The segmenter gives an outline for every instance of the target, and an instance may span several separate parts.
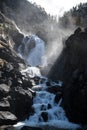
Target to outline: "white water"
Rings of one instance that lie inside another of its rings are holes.
[[[62,100],[61,98],[58,104],[56,104],[54,98],[55,100],[55,94],[50,93],[46,91],[42,88],[46,88],[47,87],[45,83],[46,83],[47,79],[47,78],[44,77],[44,79],[45,79],[43,84],[40,84],[33,87],[37,87],[36,95],[34,99],[33,100],[33,107],[35,112],[34,113],[34,114],[29,117],[29,119],[24,120],[26,121],[20,122],[15,125],[14,126],[19,129],[24,126],[41,127],[48,125],[49,126],[58,128],[73,129],[80,127],[79,125],[75,124],[72,123],[68,121],[68,119],[65,114],[65,112],[61,106],[60,107],[61,101]],[[26,76],[28,76],[32,78],[35,76],[40,76],[41,78],[44,76],[41,76],[40,71],[37,67],[29,67],[25,70],[22,70],[21,73]],[[48,118],[46,122],[43,117],[41,115],[42,112],[46,112],[47,114],[47,118]],[[59,85],[57,84],[61,85],[59,86],[60,88],[62,84],[63,83],[59,81],[59,83],[58,84],[53,82],[51,82],[51,84],[56,85],[56,84]],[[41,89],[38,88],[40,87]]]
[[[57,105],[54,101],[55,95],[45,91],[37,91],[36,95],[33,101],[33,106],[35,111],[34,115],[30,116],[29,119],[27,119],[24,121],[15,125],[15,127],[20,128],[23,126],[42,127],[47,125],[56,127],[57,128],[61,128],[70,129],[68,128],[74,129],[79,127],[79,125],[75,124],[72,123],[68,121],[68,118],[67,118],[63,109],[60,105],[61,99],[60,101]],[[47,121],[44,121],[43,117],[41,115],[42,112],[46,112],[48,114],[48,118]],[[51,107],[49,109],[48,105],[49,103]]]
[[[24,126],[42,127],[43,129],[43,126],[52,126],[58,128],[62,128],[69,129],[67,128],[74,129],[80,127],[79,125],[69,122],[67,116],[66,118],[65,112],[61,106],[60,106],[62,98],[58,103],[55,103],[55,94],[50,93],[46,91],[47,85],[46,87],[47,78],[42,76],[40,72],[40,69],[36,67],[29,67],[24,70],[21,70],[22,75],[24,75],[26,79],[28,77],[32,79],[33,78],[37,76],[41,78],[38,85],[35,85],[31,88],[34,90],[36,90],[36,95],[33,100],[33,107],[35,112],[34,113],[34,114],[29,117],[29,118],[22,122],[20,122],[15,125],[14,126],[19,129]],[[25,43],[27,44],[24,47],[24,53],[21,52],[21,48],[20,46],[19,51],[23,57],[24,58],[28,61],[28,63],[34,66],[39,65],[44,65],[42,64],[46,63],[43,59],[43,58],[45,55],[45,46],[43,41],[36,36],[34,35],[27,39],[25,37],[24,42]],[[35,47],[30,50],[30,53],[28,47],[31,43],[31,40],[33,39],[35,43]],[[62,82],[60,81],[57,83],[51,81],[51,85],[53,86],[58,85],[60,87],[62,86]],[[42,115],[42,113],[45,113],[47,117],[46,121],[45,119]],[[41,83],[41,81],[43,78],[43,83]]]
[[[45,66],[46,64],[45,49],[45,45],[44,41],[39,38],[38,36],[34,35],[33,35],[29,37],[27,36],[26,35],[24,39],[23,40],[23,44],[19,46],[18,50],[19,52],[22,56],[28,63],[29,64],[32,66]],[[22,53],[21,49],[24,44],[24,49]]]

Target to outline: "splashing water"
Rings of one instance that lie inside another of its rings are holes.
[[[45,50],[45,45],[44,41],[39,38],[38,36],[34,35],[33,35],[29,37],[28,36],[24,36],[26,37],[23,39],[23,44],[19,46],[18,51],[21,55],[28,63],[29,64],[32,66],[45,66],[47,62],[46,63]]]
[[[74,124],[68,121],[68,119],[65,114],[65,112],[61,106],[60,107],[61,101],[62,100],[61,98],[57,104],[55,101],[55,96],[57,95],[47,92],[44,88],[43,90],[43,85],[39,84],[40,87],[42,87],[42,90],[41,88],[39,92],[39,88],[38,90],[37,88],[36,95],[33,100],[33,102],[34,114],[29,117],[29,119],[24,120],[26,121],[21,122],[17,123],[19,124],[13,125],[19,129],[24,126],[39,127],[43,128],[43,126],[55,127],[56,128],[73,129],[79,128],[80,126],[76,124]],[[38,76],[40,76],[42,78],[40,71],[35,67],[29,67],[25,70],[22,70],[21,73],[25,75],[28,74],[29,74],[29,78],[30,76],[31,78],[37,75]],[[45,82],[44,81],[44,85],[45,89],[47,87]],[[59,80],[59,87],[61,87],[61,83]],[[57,84],[53,82],[53,85],[55,85]]]
[[[41,65],[41,66],[46,65],[45,50],[45,44],[41,39],[34,35],[30,36],[32,37],[26,37],[23,39],[23,43],[18,49],[18,50],[21,55],[28,63],[32,65],[32,67],[29,67],[24,70],[21,70],[22,75],[24,75],[26,79],[27,77],[31,78],[35,78],[33,77],[37,76],[44,79],[43,84],[39,83],[38,85],[32,87],[32,89],[36,90],[36,95],[33,100],[33,102],[34,114],[29,117],[29,118],[22,122],[20,122],[15,125],[14,126],[19,129],[24,126],[39,127],[43,128],[43,126],[47,126],[57,128],[72,129],[79,128],[80,126],[76,124],[74,124],[68,121],[68,119],[65,114],[65,112],[61,106],[60,107],[61,101],[63,99],[60,99],[58,103],[56,103],[55,98],[56,95],[46,91],[47,86],[46,85],[47,78],[42,76],[40,72],[40,69],[34,66]],[[50,82],[53,87],[57,85],[60,87],[62,86],[62,82],[60,81],[57,83],[50,81],[52,82]],[[44,88],[46,89],[43,89]]]

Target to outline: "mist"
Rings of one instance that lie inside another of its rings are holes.
[[[46,54],[45,54],[47,61],[47,65],[44,67],[48,67],[47,68],[46,74],[50,70],[52,66],[55,62],[56,60],[60,55],[62,51],[65,46],[64,47],[64,42],[74,31],[76,27],[76,26],[72,24],[72,19],[69,15],[69,24],[67,24],[67,28],[65,28],[62,26],[60,24],[57,18],[60,18],[58,17],[62,14],[61,13],[56,11],[54,12],[58,14],[53,14],[53,17],[51,12],[47,12],[45,7],[43,6],[42,8],[42,3],[44,2],[40,3],[39,9],[38,7],[39,3],[38,5],[34,4],[34,5],[26,1],[20,3],[20,6],[18,6],[16,11],[16,15],[15,16],[15,12],[13,9],[14,19],[12,20],[16,19],[16,21],[15,21],[20,30],[21,33],[22,31],[24,35],[36,35],[42,39],[45,43]],[[45,3],[46,6],[51,4],[51,8],[49,9],[54,10],[55,8],[55,6],[53,6],[58,4],[54,4],[59,2],[55,2],[53,5],[52,2],[46,1],[50,4]],[[60,9],[63,7],[60,5],[64,5],[66,8],[66,5],[62,4],[59,3],[60,7],[56,7],[56,8]],[[65,9],[64,10],[60,10],[64,13]],[[46,69],[44,68],[43,68],[44,70]],[[7,9],[9,9],[8,7]],[[73,7],[73,4],[72,5]]]
[[[43,73],[46,77],[47,76],[52,67],[55,63],[56,61],[60,56],[62,52],[65,47],[65,42],[68,38],[74,31],[75,30],[75,26],[73,24],[73,27],[69,25],[69,28],[66,29],[62,27],[59,25],[58,26],[57,30],[54,31],[56,32],[51,33],[53,32],[50,32],[48,37],[50,40],[50,36],[52,39],[47,42],[46,47],[46,52],[47,66],[46,65],[43,69],[42,67],[42,75]]]
[[[43,0],[45,1],[39,0],[27,0],[33,3],[37,3],[35,4],[39,5],[44,8],[47,13],[53,16],[57,16],[58,19],[59,16],[63,16],[64,12],[67,11],[68,11],[73,7],[81,3],[83,3],[87,2],[87,0],[75,0],[77,1],[71,0],[64,0],[66,1],[62,0],[61,1],[55,0]]]
[[[47,14],[50,14],[47,16],[51,16],[49,17],[49,21],[48,19],[44,19],[40,24],[36,26],[36,28],[33,32],[37,35],[38,30],[41,33],[38,36],[43,40],[45,41],[46,49],[46,55],[47,63],[45,67],[46,68],[42,68],[45,72],[46,76],[47,74],[50,70],[53,65],[58,57],[59,57],[62,51],[65,46],[64,47],[64,42],[74,31],[76,27],[76,26],[72,24],[72,19],[69,15],[69,25],[68,23],[67,28],[62,27],[59,23],[59,17],[63,16],[64,12],[67,11],[74,6],[76,6],[77,3],[78,5],[81,1],[79,0],[76,2],[70,1],[57,1],[55,0],[55,2],[51,0],[49,3],[49,0],[44,1],[36,0],[27,0],[35,4],[36,3],[39,8],[39,4],[40,6],[40,7],[44,8]],[[85,0],[83,1],[84,3],[85,1]],[[68,2],[68,4],[66,3]]]

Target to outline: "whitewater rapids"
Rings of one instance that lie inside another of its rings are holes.
[[[57,95],[47,92],[45,88],[47,88],[46,84],[47,78],[42,76],[40,72],[40,69],[35,66],[42,66],[46,65],[47,60],[46,62],[45,51],[45,45],[44,41],[37,37],[37,36],[34,35],[30,37],[25,37],[23,41],[23,43],[18,49],[20,55],[32,66],[25,69],[26,70],[21,70],[22,75],[26,76],[25,77],[29,76],[29,78],[33,78],[37,76],[44,79],[44,81],[43,83],[39,82],[39,84],[31,88],[35,90],[36,90],[36,95],[33,100],[33,106],[32,106],[34,109],[34,114],[32,115],[27,119],[22,122],[19,122],[15,125],[13,126],[15,127],[19,130],[24,126],[38,127],[42,128],[44,129],[44,126],[48,126],[49,130],[52,130],[51,127],[56,128],[73,129],[75,129],[81,127],[77,124],[74,124],[70,122],[66,116],[65,112],[61,106],[61,102],[62,100],[61,98],[57,104],[55,101],[55,96]],[[52,87],[53,86],[58,85],[58,87],[61,87],[62,83],[61,81],[58,81],[58,83],[51,82]],[[31,46],[32,42],[33,40],[33,46]],[[38,89],[35,89],[36,88]]]

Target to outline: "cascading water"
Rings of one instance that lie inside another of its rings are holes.
[[[69,122],[62,107],[60,106],[61,102],[62,99],[61,98],[57,104],[55,101],[55,97],[56,95],[52,93],[46,91],[47,85],[46,87],[47,78],[42,76],[40,72],[40,69],[36,67],[29,67],[24,70],[21,70],[21,72],[24,76],[25,74],[25,79],[28,75],[30,78],[34,78],[36,76],[40,77],[39,82],[38,84],[31,88],[34,90],[36,90],[36,95],[33,100],[33,102],[34,114],[29,117],[29,119],[26,119],[26,120],[15,125],[13,125],[19,129],[24,126],[40,127],[43,128],[43,126],[47,126],[57,128],[62,128],[69,129],[67,128],[74,129],[80,127],[79,125],[75,124]],[[24,39],[24,43],[26,43],[25,47],[24,45],[24,50],[22,53],[21,49],[22,49],[20,45],[19,51],[23,57],[24,58],[28,61],[28,63],[34,66],[38,65],[42,65],[47,62],[44,62],[43,58],[45,54],[45,49],[44,42],[36,36],[34,35],[29,38],[28,37]],[[60,80],[58,83],[51,82],[52,87],[53,86],[58,85],[58,87],[61,87],[62,83]],[[30,46],[32,39],[35,43],[34,43],[32,48],[32,45],[29,50],[29,44]],[[41,82],[41,79],[43,79],[43,82]],[[48,129],[50,130],[50,128]],[[35,44],[35,47],[34,45]]]
[[[39,38],[38,36],[34,35],[33,35],[29,37],[27,36],[25,36],[25,38],[23,40],[22,46],[21,44],[18,49],[19,52],[26,61],[32,66],[45,66],[46,64],[45,49],[45,45],[44,41]]]
[[[57,128],[71,129],[75,130],[75,129],[80,127],[79,125],[71,123],[72,122],[69,122],[62,107],[60,106],[61,102],[62,99],[61,98],[57,104],[55,101],[55,97],[56,95],[46,91],[47,86],[46,85],[47,78],[46,78],[42,76],[41,75],[39,69],[38,69],[35,67],[29,67],[25,70],[22,70],[21,73],[26,76],[29,75],[29,77],[33,78],[34,76],[38,76],[44,79],[44,81],[41,85],[40,81],[38,85],[34,86],[34,91],[36,87],[37,88],[36,95],[33,100],[33,102],[34,114],[29,117],[29,119],[26,119],[26,120],[15,125],[14,126],[20,130],[20,128],[24,126],[39,127],[43,128],[43,130],[44,130],[44,125],[46,129],[46,126],[51,130],[50,127]],[[50,82],[55,85],[55,84],[59,86],[60,88],[62,84],[60,81],[58,84],[53,82]]]

